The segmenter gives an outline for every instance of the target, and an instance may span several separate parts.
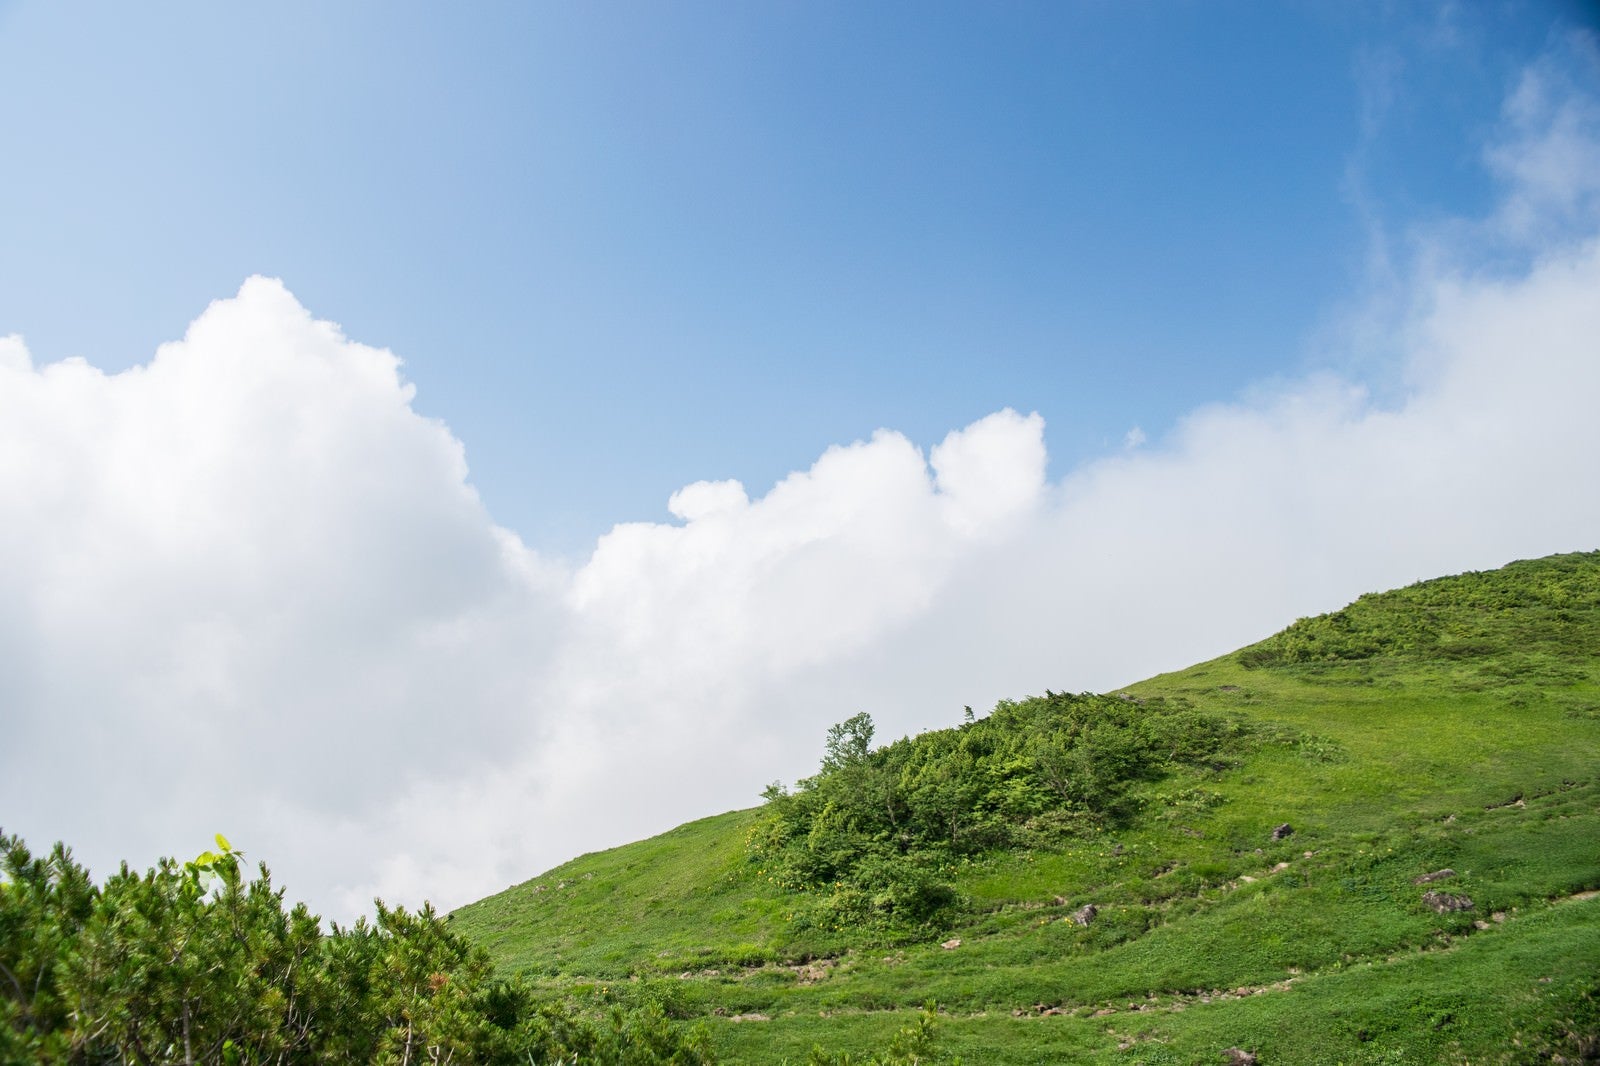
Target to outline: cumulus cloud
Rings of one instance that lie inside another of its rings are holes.
[[[957,722],[961,707],[1046,689],[1106,689],[1214,655],[1374,588],[1600,542],[1600,496],[1589,490],[1600,451],[1600,219],[1580,180],[1596,140],[1552,90],[1523,86],[1508,115],[1507,181],[1503,209],[1480,225],[1518,234],[1529,251],[1521,271],[1467,259],[1458,240],[1418,256],[1390,325],[1404,389],[1378,397],[1360,382],[1325,373],[1195,412],[1175,425],[1048,482],[1043,418],[1006,410],[956,430],[927,450],[893,431],[825,451],[812,466],[755,495],[736,482],[694,482],[671,496],[664,522],[619,525],[573,570],[553,566],[493,522],[471,489],[462,446],[443,425],[417,415],[397,360],[312,317],[277,281],[253,278],[140,368],[109,376],[78,360],[35,367],[19,338],[0,339],[0,689],[8,742],[0,747],[0,816],[34,842],[67,838],[95,865],[196,849],[218,828],[274,862],[295,893],[342,917],[371,897],[458,904],[571,856],[754,800],[763,783],[812,771],[826,725],[867,709],[887,735]]]
[[[467,481],[461,445],[440,425],[417,416],[393,355],[351,342],[307,313],[278,282],[256,278],[200,315],[182,341],[162,347],[148,365],[111,376],[76,359],[35,369],[17,340],[0,363],[0,620],[8,651],[0,682],[9,742],[0,747],[0,794],[7,828],[77,842],[102,869],[117,853],[146,856],[185,849],[217,829],[235,828],[302,875],[291,818],[270,825],[265,812],[298,809],[361,818],[415,781],[462,772],[494,756],[520,719],[490,713],[527,698],[521,682],[495,665],[500,658],[538,658],[559,613],[559,587],[534,556],[489,521]]]

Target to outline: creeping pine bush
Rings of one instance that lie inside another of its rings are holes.
[[[940,873],[954,862],[995,849],[1045,846],[1126,822],[1139,811],[1133,785],[1163,778],[1177,768],[1219,769],[1256,741],[1255,733],[1238,718],[1196,710],[1182,700],[1136,701],[1118,696],[1047,694],[1023,701],[1002,701],[988,717],[874,748],[871,717],[860,714],[830,729],[819,773],[799,782],[791,793],[776,785],[767,790],[765,814],[751,829],[746,844],[761,877],[810,897],[800,921],[829,930],[863,926],[905,932],[937,926],[960,908],[961,899]],[[1176,793],[1190,806],[1210,804],[1207,794],[1191,789]]]
[[[34,857],[20,839],[0,835],[0,1061],[44,1063],[374,1063],[467,1062],[487,1064],[569,1061],[640,1064],[712,1062],[705,1033],[678,1029],[657,1007],[587,1019],[539,996],[522,982],[495,979],[487,954],[458,936],[427,906],[416,912],[377,905],[376,920],[326,932],[303,904],[287,908],[264,865],[249,879],[238,851],[219,835],[217,849],[184,864],[167,859],[142,875],[123,868],[99,886],[59,843],[48,856]]]
[[[1237,654],[1240,664],[1252,668],[1360,661],[1382,657],[1406,659],[1475,659],[1506,652],[1537,652],[1565,659],[1592,660],[1592,652],[1582,640],[1591,628],[1573,623],[1600,616],[1600,551],[1514,563],[1496,571],[1467,573],[1423,582],[1401,589],[1363,596],[1339,611],[1300,620],[1279,633]]]

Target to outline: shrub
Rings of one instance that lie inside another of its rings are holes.
[[[785,888],[813,894],[803,920],[818,928],[836,930],[860,925],[901,932],[937,927],[960,909],[956,893],[942,877],[952,864],[995,849],[1054,844],[1132,820],[1142,806],[1135,784],[1159,780],[1181,767],[1212,771],[1258,742],[1257,734],[1235,717],[1194,710],[1187,702],[1049,693],[1021,702],[1002,701],[988,717],[871,749],[871,719],[860,714],[830,729],[821,769],[788,792],[778,785],[767,789],[765,813],[746,836],[750,855],[761,875]],[[1221,798],[1192,786],[1164,797],[1187,813],[1203,811]]]

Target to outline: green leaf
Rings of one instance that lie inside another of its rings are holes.
[[[225,853],[233,852],[234,850],[231,844],[223,834],[217,832],[214,839],[220,850]]]

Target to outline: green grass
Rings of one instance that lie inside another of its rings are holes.
[[[786,894],[748,877],[743,831],[753,812],[735,812],[689,823],[660,836],[622,848],[581,857],[497,896],[451,914],[453,927],[474,937],[509,968],[550,975],[571,974],[614,980],[639,972],[664,972],[776,960],[774,946],[784,927]]]
[[[1049,850],[996,852],[961,863],[949,875],[967,903],[952,925],[912,939],[879,932],[823,933],[790,925],[797,898],[760,878],[744,847],[759,810],[721,814],[630,846],[583,857],[452,915],[454,927],[486,945],[504,970],[528,972],[583,1003],[655,1001],[675,1017],[708,1023],[725,1062],[803,1062],[813,1045],[858,1053],[881,1046],[929,1000],[942,1011],[940,1046],[970,1063],[1215,1061],[1231,1045],[1256,1051],[1264,1062],[1522,1062],[1560,1051],[1577,1062],[1578,1043],[1600,1030],[1600,899],[1580,897],[1600,884],[1600,552],[1528,562],[1363,598],[1341,613],[1302,622],[1250,649],[1128,687],[1131,698],[1188,698],[1200,710],[1238,712],[1280,737],[1222,771],[1193,770],[1137,786],[1143,812],[1129,824]],[[1421,901],[1429,888],[1470,897],[1472,910],[1438,914]],[[1088,901],[1100,912],[1087,928],[1066,919]],[[1455,876],[1427,886],[1413,879],[1448,866]],[[1287,821],[1294,834],[1273,842],[1272,828]]]

